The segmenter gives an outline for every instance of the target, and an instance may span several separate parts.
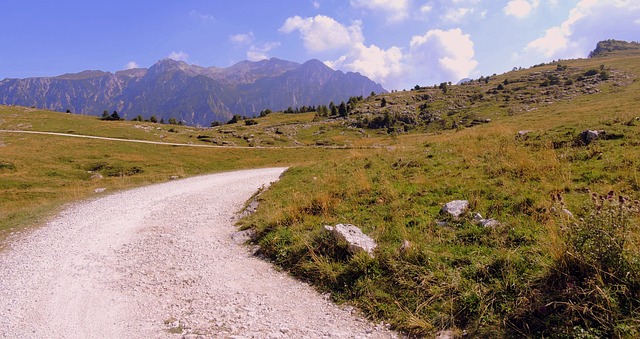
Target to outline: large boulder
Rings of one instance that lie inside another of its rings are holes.
[[[468,211],[469,207],[469,202],[466,200],[454,200],[444,205],[441,210],[441,213],[450,216],[455,219],[459,218]]]
[[[365,234],[356,226],[349,224],[337,224],[336,227],[325,225],[325,228],[339,241],[344,241],[348,244],[348,248],[351,253],[355,253],[360,251],[364,251],[372,257],[377,244],[375,240]]]

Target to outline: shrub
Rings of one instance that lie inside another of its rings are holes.
[[[595,69],[591,69],[587,71],[584,74],[584,76],[593,76],[599,73],[598,70]]]
[[[591,204],[584,207],[583,218],[575,219],[563,210],[557,217],[561,242],[557,254],[545,275],[536,284],[531,295],[527,296],[528,308],[511,319],[513,324],[518,328],[518,333],[527,333],[536,336],[556,335],[562,337],[588,336],[599,337],[637,337],[640,333],[640,325],[636,322],[640,315],[640,256],[631,244],[631,235],[637,228],[637,220],[640,204],[637,200],[632,202],[622,195],[616,196],[613,191],[605,195],[592,194]],[[562,197],[558,194],[556,207],[558,211],[565,209]]]
[[[13,163],[4,161],[0,161],[0,171],[6,170],[9,171],[14,171],[16,170],[16,166]]]

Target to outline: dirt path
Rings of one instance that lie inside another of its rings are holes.
[[[335,306],[308,286],[274,270],[271,265],[252,256],[247,249],[232,240],[234,214],[258,188],[276,180],[285,169],[276,168],[223,173],[169,182],[105,196],[69,207],[54,220],[22,239],[14,241],[0,256],[0,336],[6,338],[323,338],[394,337],[392,333],[353,316],[349,310]]]

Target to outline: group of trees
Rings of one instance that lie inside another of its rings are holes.
[[[131,119],[131,121],[147,122],[156,123],[176,125],[184,125],[184,121],[179,121],[175,118],[169,118],[166,122],[162,117],[159,121],[155,115],[151,115],[148,119],[144,119],[141,115],[137,115],[137,116]],[[106,110],[102,112],[101,120],[110,121],[121,121],[125,119],[119,115],[117,111],[113,111],[111,114]]]

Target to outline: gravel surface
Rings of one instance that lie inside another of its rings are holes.
[[[279,179],[284,167],[223,173],[179,180],[104,196],[68,207],[55,220],[19,239],[14,239],[0,255],[0,335],[4,338],[349,338],[387,338],[396,336],[381,325],[374,325],[356,316],[350,307],[338,307],[308,286],[276,270],[269,264],[251,255],[250,250],[232,239],[237,212],[248,198],[261,187]]]

